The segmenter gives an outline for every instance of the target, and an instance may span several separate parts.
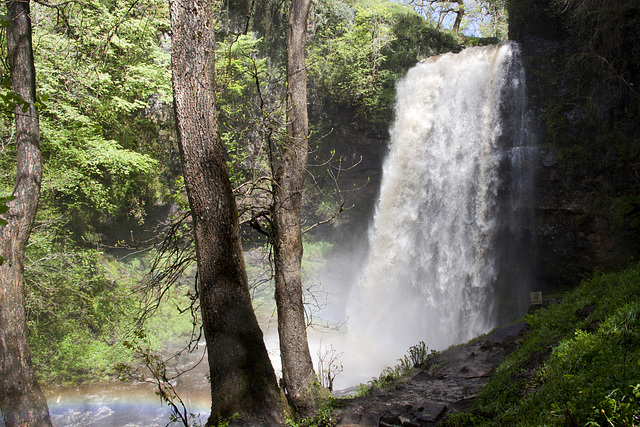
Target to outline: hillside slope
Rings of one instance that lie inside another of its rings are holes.
[[[572,291],[563,295],[545,298],[543,307],[525,316],[517,323],[494,331],[471,342],[431,356],[400,378],[393,378],[391,370],[372,383],[359,398],[337,400],[334,406],[342,407],[330,419],[339,425],[384,426],[392,425],[415,426],[440,424],[448,426],[555,426],[640,426],[640,263],[619,273],[597,274]]]

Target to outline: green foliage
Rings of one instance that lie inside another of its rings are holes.
[[[109,255],[77,246],[64,230],[64,223],[55,212],[39,211],[36,229],[32,232],[31,242],[27,249],[27,262],[25,266],[25,278],[27,289],[27,315],[30,345],[38,374],[45,384],[61,384],[109,379],[115,376],[115,366],[138,363],[133,350],[126,342],[131,342],[131,334],[140,327],[136,319],[140,317],[141,299],[138,287],[147,269],[149,254],[130,258],[127,262],[112,259]],[[193,328],[191,313],[187,309],[190,303],[183,285],[166,292],[165,298],[145,323],[145,346],[154,351],[164,347],[169,343],[188,342]]]
[[[378,378],[369,381],[367,385],[361,384],[358,387],[357,395],[365,395],[370,394],[373,387],[387,388],[391,387],[401,378],[409,374],[416,366],[426,364],[432,359],[440,353],[432,349],[430,353],[425,343],[421,341],[417,344],[409,348],[409,353],[398,359],[398,364],[393,367],[385,367]]]
[[[393,28],[394,39],[390,44],[389,48],[391,61],[389,63],[389,67],[395,72],[403,74],[405,70],[415,65],[419,60],[448,51],[459,51],[461,48],[461,40],[455,35],[449,32],[437,30],[426,21],[419,16],[414,14],[404,12],[395,14]]]
[[[405,364],[414,367],[423,364],[429,357],[428,347],[426,345],[422,340],[416,345],[412,346],[409,350],[409,354],[404,356]]]
[[[190,286],[179,285],[165,292],[164,299],[156,310],[145,321],[144,325],[146,332],[146,337],[145,341],[149,348],[154,350],[166,348],[167,345],[188,344],[194,331],[197,333],[201,323],[199,316],[199,307],[195,306],[195,311],[189,310],[193,301],[190,294]]]
[[[23,113],[27,112],[30,106],[30,104],[24,100],[21,96],[15,93],[11,88],[10,82],[8,78],[3,78],[1,83],[0,94],[0,103],[4,109],[2,111],[6,117],[12,118],[15,113],[16,106],[19,106]]]
[[[9,202],[15,198],[15,196],[3,196],[5,197],[0,197],[0,214],[5,214],[9,209],[9,208],[6,203]],[[6,220],[2,218],[0,218],[0,226],[4,227],[8,224]]]
[[[640,264],[620,273],[603,275],[599,274],[582,283],[580,287],[564,296],[562,300],[525,317],[532,330],[516,351],[500,366],[475,403],[474,410],[469,413],[452,417],[449,425],[592,425],[637,425],[640,403],[637,394],[640,368]]]
[[[302,264],[302,269],[303,277],[310,280],[317,276],[319,269],[324,265],[327,256],[333,248],[333,245],[327,241],[309,238],[303,238],[304,254]]]
[[[216,51],[216,78],[218,121],[222,139],[227,149],[230,178],[233,185],[239,185],[265,172],[265,159],[267,155],[265,144],[267,139],[262,128],[265,120],[270,120],[272,106],[266,105],[263,97],[269,83],[270,73],[266,58],[260,56],[259,49],[263,41],[252,33],[247,35],[230,36],[218,41],[218,47]]]
[[[311,47],[309,55],[310,60],[309,77],[322,94],[338,102],[353,106],[359,110],[361,114],[371,114],[377,116],[387,111],[391,99],[386,99],[386,107],[378,108],[382,97],[389,98],[389,90],[393,88],[393,80],[395,76],[391,75],[388,70],[381,69],[387,58],[383,50],[392,40],[392,9],[401,8],[396,3],[362,3],[354,4],[353,10],[347,17],[353,16],[353,21],[344,22],[339,26],[326,28],[324,33],[319,33],[318,38],[324,39],[326,43],[319,43]],[[326,3],[327,12],[334,21],[345,5],[336,1]],[[337,6],[341,7],[335,13],[331,8]]]
[[[287,419],[287,426],[294,427],[329,427],[337,425],[338,420],[336,416],[336,411],[344,406],[344,402],[329,396],[320,406],[317,415],[313,417],[301,420],[299,423],[291,419]]]
[[[207,427],[227,427],[234,421],[241,420],[243,416],[238,413],[234,413],[232,416],[227,419],[223,420],[224,419],[219,418],[216,424],[207,424]]]
[[[594,410],[594,417],[603,420],[599,423],[596,421],[589,421],[586,425],[590,427],[611,426],[636,426],[640,425],[640,384],[630,385],[627,391],[616,389],[606,396]]]
[[[129,352],[119,343],[129,328],[137,306],[135,295],[131,291],[131,284],[121,272],[110,267],[108,258],[92,250],[78,248],[60,229],[55,236],[50,233],[61,225],[60,218],[53,216],[45,219],[40,212],[39,224],[33,231],[26,255],[25,278],[28,296],[26,306],[30,345],[36,370],[43,382],[61,384],[83,380],[103,379],[111,375],[115,363],[129,358]]]
[[[328,0],[317,4],[318,20],[324,24],[314,37],[309,50],[309,77],[313,88],[321,99],[328,100],[336,104],[352,107],[359,116],[374,122],[389,120],[392,101],[395,95],[395,82],[411,66],[424,57],[445,51],[459,49],[459,41],[453,36],[433,29],[424,19],[408,8],[390,1],[378,2],[371,1],[347,2]]]
[[[632,229],[640,229],[640,196],[627,194],[613,200],[611,207],[614,220],[619,227],[626,224]]]
[[[71,141],[58,138],[49,141],[48,149],[56,148],[50,154],[46,169],[48,179],[43,189],[43,198],[58,206],[70,217],[79,221],[89,221],[95,224],[113,217],[132,217],[142,223],[145,216],[145,206],[156,198],[154,188],[156,184],[158,162],[146,155],[122,148],[116,141],[106,140],[99,136],[88,135],[80,141]],[[64,144],[65,149],[57,144]],[[72,166],[69,170],[64,167]]]
[[[170,101],[169,54],[161,48],[169,28],[167,5],[156,0],[128,1],[118,5],[110,1],[92,0],[81,5],[72,3],[57,9],[37,5],[38,25],[34,27],[34,45],[39,91],[48,95],[55,100],[42,115],[47,119],[55,119],[55,126],[74,127],[91,127],[100,126],[106,139],[116,140],[125,148],[132,149],[144,147],[151,150],[153,141],[144,141],[146,135],[135,122],[158,113],[157,108],[158,103]],[[125,117],[127,125],[123,127]]]
[[[44,163],[43,202],[58,208],[66,215],[78,237],[100,224],[121,218],[133,218],[143,222],[146,206],[157,198],[159,178],[168,174],[167,148],[173,137],[167,112],[171,101],[169,62],[169,54],[162,49],[169,26],[167,5],[156,0],[131,1],[116,6],[113,2],[93,0],[82,4],[68,3],[53,8],[35,4],[34,11],[38,17],[33,33],[38,90],[41,99],[49,98],[49,103],[40,106],[40,123]]]

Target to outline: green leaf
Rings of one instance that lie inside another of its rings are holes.
[[[12,195],[10,196],[0,197],[0,214],[2,214],[6,213],[9,209],[9,207],[5,204],[8,202],[16,198]],[[5,226],[7,225],[7,221],[1,218],[0,219],[0,226]]]

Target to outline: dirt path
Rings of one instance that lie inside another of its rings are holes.
[[[394,426],[415,427],[437,425],[447,413],[459,411],[469,407],[480,390],[492,375],[496,367],[516,348],[520,337],[529,330],[524,322],[497,329],[487,335],[466,344],[451,348],[434,357],[424,369],[416,369],[408,376],[400,381],[393,390],[384,390],[374,387],[370,395],[345,400],[346,406],[338,414],[340,427],[357,426],[385,427]]]

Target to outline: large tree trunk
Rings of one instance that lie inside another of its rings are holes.
[[[214,90],[214,31],[213,0],[171,0],[170,9],[172,32],[172,63],[174,102],[184,177],[193,219],[198,267],[197,282],[210,368],[212,410],[209,422],[213,425],[237,413],[243,415],[246,422],[261,420],[271,425],[283,422],[284,408],[277,382],[251,303],[248,282],[240,240],[237,209],[229,179],[222,143],[218,134]]]
[[[316,409],[316,388],[312,387],[316,378],[309,350],[302,293],[301,264],[303,249],[301,235],[301,201],[308,154],[308,127],[306,70],[305,59],[306,24],[311,0],[292,0],[289,12],[287,34],[287,134],[278,168],[275,175],[273,209],[272,213],[275,274],[275,295],[277,306],[279,338],[284,382],[288,398],[300,418],[313,414]]]
[[[42,176],[39,123],[35,105],[35,72],[32,49],[29,1],[10,1],[8,5],[9,27],[7,31],[7,44],[12,90],[29,104],[25,112],[20,104],[15,107],[17,164],[16,185],[13,194],[16,198],[8,204],[9,210],[5,217],[9,224],[0,230],[0,252],[5,259],[0,268],[0,404],[5,426],[51,426],[47,403],[36,381],[27,340],[27,329],[25,313],[24,254],[31,228],[35,218]]]

